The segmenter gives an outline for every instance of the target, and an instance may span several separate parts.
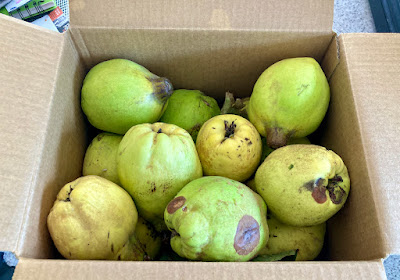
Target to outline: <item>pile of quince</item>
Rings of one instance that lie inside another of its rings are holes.
[[[212,261],[278,260],[286,256],[294,255],[296,260],[313,260],[318,256],[323,246],[327,220],[342,208],[349,194],[350,181],[346,166],[337,154],[321,146],[311,144],[307,137],[319,127],[328,109],[330,94],[328,82],[319,64],[312,58],[293,58],[280,61],[267,68],[258,79],[249,98],[236,99],[228,92],[222,110],[215,99],[198,90],[175,89],[168,79],[157,76],[138,64],[124,59],[113,59],[98,64],[91,69],[84,80],[81,93],[81,106],[90,124],[102,131],[93,139],[86,152],[83,165],[83,176],[65,185],[60,191],[47,219],[50,234],[59,252],[67,259],[139,260],[155,260],[182,259]]]

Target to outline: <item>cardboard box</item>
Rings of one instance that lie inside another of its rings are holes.
[[[14,252],[19,259],[14,279],[227,279],[258,279],[262,278],[309,279],[385,279],[382,259],[392,253],[400,253],[400,212],[397,206],[400,200],[397,181],[399,177],[400,147],[398,143],[400,120],[400,34],[344,34],[337,38],[331,29],[333,16],[333,0],[243,1],[237,0],[202,1],[162,0],[142,1],[114,1],[112,9],[107,0],[99,0],[94,4],[87,0],[71,1],[71,28],[63,35],[0,14],[0,121],[0,179],[1,183],[0,216],[0,250]],[[331,102],[327,116],[318,134],[321,144],[337,152],[344,160],[349,170],[352,183],[350,196],[344,208],[329,222],[327,244],[329,261],[254,263],[151,262],[79,261],[56,259],[57,254],[46,227],[46,218],[58,192],[64,184],[80,176],[84,153],[89,141],[87,125],[80,107],[80,88],[86,72],[97,63],[110,58],[128,58],[143,65],[156,74],[170,78],[175,87],[200,89],[220,100],[228,90],[240,96],[250,96],[255,81],[265,68],[282,58],[310,56],[320,61],[331,85]]]

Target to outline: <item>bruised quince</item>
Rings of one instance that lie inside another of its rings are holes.
[[[261,248],[265,247],[268,239],[268,228],[266,218],[266,205],[260,196],[241,183],[227,178],[216,176],[210,176],[195,180],[186,185],[166,207],[164,215],[166,224],[172,232],[171,245],[172,249],[182,257],[192,260],[213,261],[247,261],[254,257]]]
[[[342,159],[335,153],[323,147],[315,145],[309,145],[298,144],[282,147],[272,152],[258,169],[255,176],[255,183],[257,191],[264,199],[270,210],[278,220],[289,225],[296,226],[310,226],[320,224],[326,221],[342,208],[348,196],[350,189],[350,180],[347,169]]]

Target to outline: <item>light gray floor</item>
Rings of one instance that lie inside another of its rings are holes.
[[[363,32],[372,33],[376,31],[370,7],[368,0],[335,0],[334,16],[333,29],[337,34],[344,33],[358,33]]]

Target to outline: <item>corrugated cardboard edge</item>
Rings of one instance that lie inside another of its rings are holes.
[[[339,39],[336,33],[333,33],[332,39],[329,45],[321,62],[321,66],[329,82],[331,76],[333,75],[340,61],[340,48]]]
[[[393,152],[395,146],[399,151],[397,143],[389,152],[380,146],[385,146],[397,139],[399,126],[394,126],[394,131],[384,132],[380,128],[384,123],[372,119],[384,117],[386,121],[399,123],[400,115],[398,110],[400,98],[400,84],[400,34],[343,34],[339,37],[341,49],[347,55],[348,72],[354,95],[354,101],[356,106],[360,131],[363,137],[362,147],[366,156],[366,163],[372,188],[374,208],[377,212],[377,218],[383,241],[383,249],[386,257],[391,254],[400,254],[400,212],[398,207],[400,199],[397,181],[400,175],[398,167],[399,153]],[[390,86],[379,79],[385,74],[386,81],[391,81]],[[396,69],[390,68],[393,60],[398,62],[394,64]],[[392,100],[391,104],[385,102],[385,98]],[[378,76],[373,75],[372,71],[377,71]],[[391,162],[391,168],[384,167]],[[392,114],[387,116],[388,111]],[[368,73],[367,77],[362,75]],[[386,94],[385,97],[379,94]]]
[[[230,263],[184,262],[133,262],[111,261],[74,261],[52,260],[35,260],[22,258],[16,269],[13,280],[58,279],[72,280],[101,279],[133,279],[148,280],[197,279],[216,279],[221,280],[242,279],[291,279],[295,280],[308,279],[330,279],[334,280],[343,279],[386,279],[384,267],[381,260],[357,262],[284,262]]]

